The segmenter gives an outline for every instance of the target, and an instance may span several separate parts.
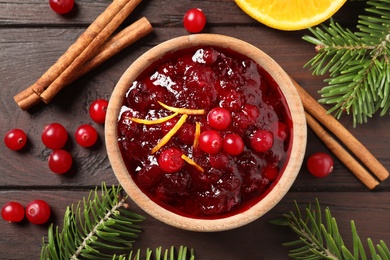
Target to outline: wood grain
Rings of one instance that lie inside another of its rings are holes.
[[[143,53],[161,42],[187,33],[182,25],[181,20],[186,10],[193,7],[203,8],[209,21],[204,32],[224,34],[242,39],[260,48],[271,56],[309,93],[315,98],[319,97],[317,91],[324,86],[323,77],[313,76],[308,68],[303,67],[315,54],[314,46],[302,40],[303,35],[310,34],[307,30],[292,32],[282,32],[261,25],[241,11],[232,0],[179,1],[175,0],[144,0],[122,26],[126,26],[144,16],[153,24],[154,32],[71,84],[47,105],[38,106],[27,112],[19,110],[12,97],[37,80],[81,34],[87,27],[108,5],[107,0],[87,1],[77,1],[77,7],[72,14],[64,16],[56,15],[44,0],[0,0],[0,137],[13,127],[23,128],[28,133],[29,143],[25,150],[17,152],[8,150],[2,142],[0,146],[0,206],[10,200],[17,200],[26,205],[29,200],[41,198],[48,201],[54,212],[53,222],[57,225],[62,225],[62,216],[66,207],[87,195],[90,189],[100,185],[104,181],[111,185],[117,183],[107,158],[104,143],[103,126],[93,123],[88,114],[88,105],[97,98],[109,98],[116,83],[128,66]],[[328,205],[339,221],[339,226],[347,244],[351,244],[349,220],[354,219],[362,239],[371,237],[376,244],[381,238],[390,244],[390,228],[386,221],[390,210],[390,181],[383,181],[375,191],[370,191],[336,158],[334,171],[328,178],[318,179],[311,177],[304,164],[295,183],[285,198],[270,212],[262,218],[245,227],[221,233],[196,233],[179,230],[165,225],[148,217],[144,224],[145,229],[137,245],[143,248],[160,246],[185,245],[195,248],[198,259],[287,259],[287,249],[280,244],[295,237],[288,230],[270,225],[268,221],[293,208],[293,200],[303,203],[313,202],[318,197],[322,205]],[[36,226],[26,223],[14,225],[0,220],[1,235],[0,239],[0,259],[38,259],[42,239],[47,233],[47,226]],[[390,170],[390,137],[388,116],[382,117],[376,116],[367,124],[353,128],[351,118],[346,115],[339,120],[359,141],[363,143],[386,168]],[[59,176],[50,172],[46,161],[50,151],[41,143],[40,136],[44,126],[55,121],[63,124],[68,130],[70,139],[66,147],[74,157],[75,165],[70,174]],[[74,132],[81,123],[90,123],[97,128],[100,138],[99,144],[90,149],[79,147],[74,140]],[[363,13],[364,1],[350,1],[334,16],[337,22],[353,28],[358,14]],[[317,151],[330,152],[310,129],[305,158]],[[132,208],[137,212],[144,213],[133,204]]]

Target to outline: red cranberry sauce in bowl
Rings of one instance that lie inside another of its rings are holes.
[[[264,197],[276,182],[289,154],[292,124],[289,110],[277,84],[265,70],[252,60],[231,50],[206,46],[178,51],[167,55],[153,64],[133,82],[124,99],[122,110],[118,124],[118,142],[127,168],[139,188],[152,200],[163,207],[178,214],[195,218],[219,218],[245,210]]]

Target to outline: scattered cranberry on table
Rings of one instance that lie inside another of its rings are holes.
[[[75,133],[75,137],[76,141],[80,146],[85,147],[89,147],[93,146],[96,142],[98,138],[98,135],[96,129],[92,126],[88,124],[84,124],[80,126],[79,126]]]
[[[184,16],[183,20],[183,24],[186,30],[191,33],[197,33],[201,32],[204,28],[206,24],[206,17],[202,10],[198,8],[193,8],[188,10]]]
[[[42,134],[42,141],[45,146],[50,149],[54,150],[58,149],[62,149],[65,145],[68,139],[68,133],[65,127],[62,125],[58,123],[52,123],[45,126],[43,131]]]
[[[73,9],[74,5],[74,0],[49,0],[50,7],[51,7],[53,11],[59,14],[64,14],[68,13]]]
[[[4,142],[7,147],[12,150],[19,150],[23,148],[26,145],[27,141],[27,136],[23,130],[21,129],[15,128],[10,130],[5,134],[4,138]]]
[[[105,122],[106,114],[108,105],[108,101],[105,99],[98,99],[91,103],[91,104],[89,108],[89,114],[92,120],[99,124],[104,124]]]
[[[57,174],[63,174],[69,171],[72,165],[73,161],[71,154],[68,151],[59,149],[60,150],[54,150],[50,155],[48,159],[48,164],[51,171]]]
[[[10,223],[14,223],[22,221],[24,219],[25,213],[24,207],[18,202],[12,201],[10,201],[3,206],[1,211],[1,215],[4,220],[10,222]]]
[[[25,210],[26,216],[27,218],[30,223],[40,225],[46,223],[49,219],[51,214],[51,210],[49,204],[43,200],[32,200],[26,207],[26,212]]]
[[[333,158],[328,154],[323,152],[317,152],[319,153],[315,153],[310,156],[309,157],[307,161],[307,167],[309,171],[312,175],[316,177],[321,178],[328,176],[333,170],[334,164]]]

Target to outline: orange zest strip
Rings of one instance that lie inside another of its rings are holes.
[[[203,109],[196,109],[180,108],[169,106],[159,101],[158,102],[159,104],[166,109],[172,111],[172,112],[176,112],[180,114],[195,115],[201,115],[205,114],[205,110]]]
[[[199,171],[203,173],[204,171],[204,169],[193,160],[185,155],[186,154],[182,154],[181,158],[189,164],[193,166],[199,170]]]
[[[152,148],[151,153],[152,154],[154,154],[156,152],[167,143],[169,142],[169,141],[182,126],[185,122],[188,117],[187,113],[186,115],[185,113],[177,122],[171,130],[158,142],[156,146]]]
[[[195,133],[193,145],[194,148],[197,148],[199,144],[199,140],[201,129],[200,123],[198,122],[196,122],[195,125]]]
[[[180,113],[176,112],[174,114],[161,118],[153,120],[149,120],[136,118],[130,118],[130,120],[136,123],[147,125],[158,124],[163,123],[173,118],[179,114]]]

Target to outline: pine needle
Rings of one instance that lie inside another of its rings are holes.
[[[53,224],[49,226],[47,240],[43,239],[40,260],[52,260],[87,259],[112,260],[141,259],[141,250],[134,250],[133,245],[141,232],[141,226],[139,225],[144,219],[144,217],[127,209],[126,201],[127,195],[122,197],[122,189],[120,185],[109,188],[103,183],[101,187],[101,192],[98,192],[98,188],[90,192],[88,197],[85,197],[75,205],[67,206],[64,216],[63,226],[61,232],[58,226],[54,228]],[[172,246],[166,256],[154,259],[169,260],[181,260],[194,259],[194,254],[193,250],[188,251],[187,247],[181,246],[177,253]],[[152,250],[146,249],[146,260],[150,259],[153,254]],[[156,256],[163,249],[159,248],[155,250]]]
[[[354,221],[351,221],[352,241],[353,241],[352,250],[349,250],[344,243],[341,235],[339,231],[336,219],[333,217],[329,208],[322,209],[317,199],[314,210],[310,204],[306,206],[304,211],[299,208],[296,203],[296,212],[289,212],[289,214],[285,214],[280,218],[270,222],[276,225],[287,226],[298,235],[298,239],[291,242],[282,243],[285,246],[290,247],[289,256],[293,259],[299,259],[303,260],[314,259],[336,259],[341,260],[376,259],[381,260],[390,259],[390,252],[384,240],[375,246],[371,239],[367,239],[367,244],[370,255],[367,256],[365,249],[357,232]]]
[[[314,75],[329,75],[325,82],[329,85],[320,89],[321,98],[318,102],[332,106],[327,113],[333,113],[339,119],[345,113],[353,117],[354,126],[367,122],[375,113],[379,112],[381,116],[388,114],[390,106],[390,23],[390,0],[373,0],[367,2],[366,15],[360,15],[356,29],[356,33],[331,20],[328,26],[323,24],[315,28],[310,28],[311,36],[304,35],[303,39],[315,45],[318,52],[304,67],[310,67]]]

